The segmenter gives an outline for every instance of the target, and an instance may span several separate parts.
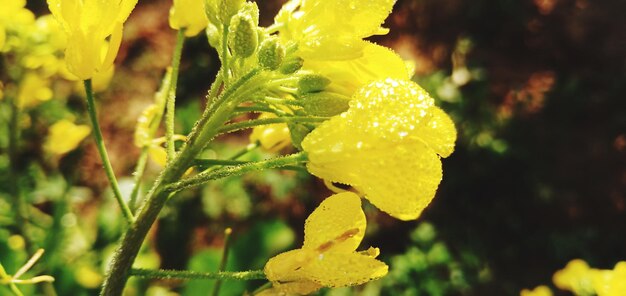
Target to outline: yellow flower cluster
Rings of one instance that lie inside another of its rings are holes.
[[[621,296],[626,295],[626,261],[619,261],[612,270],[607,270],[591,268],[584,260],[578,259],[573,259],[562,269],[557,271],[553,276],[552,281],[557,288],[571,292],[575,295],[582,296],[590,295],[607,296]],[[532,291],[525,290],[521,291],[521,296],[533,296],[552,295],[551,292],[546,294],[549,289],[543,285]]]
[[[557,288],[570,291],[579,294],[591,294],[594,289],[591,280],[591,270],[592,270],[586,262],[580,259],[574,259],[567,264],[564,269],[557,271],[553,276],[553,282]]]
[[[301,146],[309,160],[307,168],[312,174],[329,182],[348,184],[378,208],[399,219],[406,220],[416,219],[431,201],[442,178],[442,166],[440,158],[449,156],[453,151],[456,138],[456,130],[453,122],[445,112],[435,106],[435,101],[423,88],[411,81],[412,67],[390,49],[362,40],[370,35],[387,33],[381,26],[393,6],[395,0],[342,1],[293,0],[286,3],[277,16],[271,30],[277,31],[280,42],[286,47],[297,48],[289,54],[302,58],[301,81],[315,77],[298,86],[298,92],[284,95],[303,102],[303,110],[290,105],[291,115],[309,111],[310,100],[329,101],[330,110],[337,110],[331,118],[319,125],[303,139]],[[386,275],[387,266],[374,259],[378,249],[371,249],[371,253],[358,253],[354,251],[363,237],[365,222],[357,195],[349,191],[327,198],[306,221],[304,247],[271,258],[264,270],[274,288],[267,293],[310,293],[324,286],[329,287],[356,285]],[[260,141],[265,148],[288,142],[291,137],[285,124],[258,127],[252,132],[251,140]],[[342,111],[341,101],[348,102]]]
[[[323,287],[338,287],[358,285],[381,277],[386,275],[388,268],[386,264],[375,259],[379,252],[376,247],[362,252],[356,251],[364,236],[366,225],[365,216],[361,208],[361,202],[359,197],[353,193],[347,192],[334,195],[326,198],[312,214],[307,218],[304,231],[305,236],[302,248],[280,254],[268,261],[264,270],[267,277],[273,284],[273,288],[265,291],[258,295],[265,295],[306,294],[311,293]]]

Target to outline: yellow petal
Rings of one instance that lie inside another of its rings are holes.
[[[99,72],[105,72],[110,69],[113,65],[114,60],[117,55],[121,44],[123,31],[123,23],[119,22],[115,24],[115,25],[108,43],[108,48],[102,64],[95,69]]]
[[[264,272],[268,280],[272,282],[274,287],[281,292],[307,294],[321,288],[321,286],[312,282],[306,278],[303,272],[303,268],[313,260],[318,255],[314,250],[302,249],[298,249],[282,253],[270,259],[266,264],[264,268]]]
[[[44,144],[44,149],[50,153],[59,155],[64,154],[77,148],[81,141],[90,133],[91,129],[89,126],[83,125],[77,125],[68,120],[61,120],[49,127],[49,133]]]
[[[188,36],[195,36],[205,28],[208,26],[208,20],[204,8],[204,0],[174,0],[169,13],[169,25],[174,29],[179,29],[186,28],[185,35]]]
[[[327,88],[327,90],[339,93],[348,96],[352,96],[357,89],[373,81],[389,78],[402,79],[408,79],[406,63],[394,52],[388,48],[375,44],[367,42],[363,50],[363,54],[360,58],[338,61],[316,60],[305,60],[303,69],[310,70],[330,79],[332,82]]]
[[[416,132],[412,133],[416,139],[420,139],[421,140],[442,157],[447,157],[453,153],[457,134],[454,123],[444,111],[437,107],[431,108],[432,116],[428,122],[423,125],[418,126]]]
[[[304,232],[305,236],[303,249],[311,249],[316,250],[321,253],[333,253],[340,252],[347,253],[355,251],[363,238],[365,232],[366,224],[365,216],[362,210],[360,198],[355,194],[351,192],[346,192],[333,195],[325,199],[306,220]]]
[[[580,259],[574,259],[567,263],[564,269],[557,271],[553,276],[553,282],[559,289],[582,293],[586,291],[592,291],[591,282],[591,269],[587,263]]]
[[[356,253],[325,253],[313,259],[311,263],[304,267],[304,272],[309,279],[322,285],[328,287],[339,287],[359,285],[369,281],[377,279],[386,275],[388,271],[388,266],[384,263],[369,256]]]
[[[254,143],[258,141],[265,150],[272,151],[278,151],[287,146],[291,143],[290,131],[286,123],[281,123],[279,124],[272,124],[260,126],[255,127],[249,137],[250,142]],[[263,113],[257,119],[270,118],[276,118],[276,115],[269,113]]]
[[[149,147],[149,155],[152,160],[161,167],[165,167],[166,163],[167,163],[166,158],[167,160],[167,153],[166,151],[163,147],[159,146],[154,146],[154,145]]]

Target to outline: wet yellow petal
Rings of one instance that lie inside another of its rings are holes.
[[[281,292],[307,294],[321,288],[321,286],[307,279],[303,273],[304,267],[312,261],[318,255],[314,250],[304,249],[298,249],[282,253],[270,259],[266,264],[264,268],[264,272],[268,280],[272,282],[274,288]]]
[[[303,249],[313,249],[319,252],[332,253],[341,252],[346,253],[355,251],[363,238],[365,232],[366,224],[365,216],[362,210],[360,198],[355,194],[351,192],[346,192],[333,195],[325,199],[306,220],[304,232],[305,236]]]
[[[311,263],[304,267],[304,271],[309,279],[322,285],[328,287],[339,287],[359,285],[369,281],[378,279],[386,275],[389,269],[386,264],[369,256],[356,253],[325,253],[313,258]]]
[[[84,125],[77,125],[68,120],[61,120],[49,127],[49,133],[44,144],[44,149],[50,153],[59,155],[64,154],[77,148],[81,141],[91,133],[91,127]]]
[[[99,72],[105,72],[110,69],[113,65],[116,56],[117,56],[122,39],[123,29],[123,24],[119,22],[115,24],[115,25],[108,43],[108,48],[105,55],[104,59],[101,65],[95,69]]]
[[[426,124],[418,126],[414,135],[416,139],[420,139],[438,154],[442,157],[447,157],[453,153],[457,134],[454,123],[444,111],[437,107],[431,108],[432,116]]]

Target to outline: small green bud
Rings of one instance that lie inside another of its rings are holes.
[[[304,139],[311,131],[311,129],[306,126],[302,124],[294,123],[287,123],[290,132],[290,136],[292,143],[298,150],[302,151],[303,149],[301,145],[301,144]]]
[[[258,26],[259,22],[259,9],[256,3],[254,2],[245,2],[239,11],[239,13],[241,13],[247,15],[251,17],[254,23],[254,24]]]
[[[210,46],[216,49],[221,49],[221,42],[222,42],[221,38],[221,34],[217,27],[212,24],[209,24],[206,29],[206,33],[208,41]]]
[[[326,116],[324,117],[334,116],[348,110],[350,98],[339,94],[328,92],[318,92],[316,93],[309,93],[300,97],[305,111],[310,115],[317,116]]]
[[[297,71],[302,68],[304,62],[302,58],[295,56],[289,56],[289,57],[285,59],[279,69],[281,73],[286,74],[291,74]]]
[[[241,13],[236,15],[231,19],[230,26],[230,31],[228,43],[232,51],[234,56],[244,57],[249,57],[255,52],[258,45],[258,40],[257,27],[250,16]]]
[[[220,20],[218,18],[218,0],[205,0],[205,4],[204,7],[206,16],[210,23],[217,27],[221,24]]]
[[[279,68],[283,60],[284,56],[284,50],[280,43],[278,42],[278,38],[274,37],[270,37],[262,42],[259,48],[258,58],[260,66],[267,69],[271,70],[275,70]]]
[[[317,92],[324,90],[331,82],[328,78],[317,74],[306,74],[301,77],[298,83],[298,91],[302,94]]]
[[[225,26],[229,24],[231,19],[241,8],[245,2],[245,0],[216,0],[219,1],[219,11],[218,15],[219,19]]]

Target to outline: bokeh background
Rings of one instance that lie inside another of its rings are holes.
[[[416,61],[415,80],[428,90],[455,121],[459,134],[455,153],[444,161],[444,178],[434,201],[417,222],[400,222],[366,204],[369,227],[364,246],[379,246],[392,272],[384,279],[356,289],[322,290],[323,295],[516,295],[522,289],[551,283],[552,274],[574,258],[582,258],[597,268],[612,268],[617,261],[626,259],[626,52],[626,1],[556,0],[399,0],[385,25],[392,33],[371,39],[396,50],[402,57]],[[147,242],[137,264],[144,267],[212,271],[217,268],[224,241],[224,228],[234,228],[228,270],[259,269],[275,253],[301,245],[303,220],[329,192],[319,180],[302,173],[273,171],[215,182],[199,190],[183,192],[171,200]],[[47,252],[37,271],[54,275],[57,295],[94,295],[101,280],[101,273],[122,230],[122,220],[108,189],[94,143],[88,138],[79,149],[51,164],[41,156],[41,143],[46,127],[34,125],[23,137],[20,153],[23,191],[46,227],[32,230]],[[152,100],[173,51],[175,33],[166,23],[170,0],[141,1],[128,21],[115,75],[109,89],[99,94],[101,121],[112,162],[123,185],[130,188],[132,171],[140,150],[131,144],[137,117]],[[177,132],[186,134],[202,110],[204,96],[220,64],[204,35],[185,42],[177,100]],[[133,280],[128,292],[135,295],[206,295],[214,283],[206,281],[155,281]],[[27,257],[10,221],[0,223],[0,260],[7,269],[20,266]],[[248,143],[247,132],[222,137],[211,149],[216,156],[229,156]],[[60,107],[86,119],[81,97],[70,97],[62,107],[51,102],[35,111],[42,117]],[[261,9],[261,25],[268,26],[284,1],[256,1]],[[263,283],[225,282],[221,295],[238,295]],[[0,158],[0,192],[7,197],[6,155]],[[48,13],[44,1],[28,0],[28,7],[39,14]],[[0,215],[11,218],[11,208],[0,200]],[[5,129],[0,136],[0,152],[6,153]],[[37,287],[31,292],[50,295],[50,287]],[[148,176],[155,176],[159,168],[151,163]],[[254,152],[251,158],[269,157],[265,152]]]

